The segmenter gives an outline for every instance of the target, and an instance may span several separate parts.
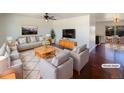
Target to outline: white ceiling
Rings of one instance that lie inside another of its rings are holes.
[[[108,21],[113,21],[113,17],[115,16],[119,16],[120,20],[124,20],[124,13],[95,13],[96,19],[97,22]],[[49,13],[50,16],[55,16],[55,17],[57,20],[62,19],[68,18],[81,16],[86,15],[91,13]],[[33,17],[40,18],[45,14],[43,13],[19,13],[22,15],[29,16]]]
[[[60,20],[58,19],[63,19],[68,18],[80,16],[88,14],[86,13],[49,13],[49,16],[53,16],[57,19]],[[22,15],[34,17],[39,18],[40,18],[46,13],[19,13]]]
[[[108,21],[113,21],[114,17],[119,17],[121,21],[122,20],[123,22],[124,18],[124,13],[96,13],[96,20],[97,22]]]

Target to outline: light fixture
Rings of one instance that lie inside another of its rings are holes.
[[[41,17],[47,22],[50,20],[56,20],[54,16],[51,16],[47,13],[46,13]]]
[[[113,20],[116,26],[117,25],[118,25],[120,21],[120,17],[119,16],[115,16],[114,15]]]

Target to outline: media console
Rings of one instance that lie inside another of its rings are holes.
[[[66,48],[73,49],[76,45],[77,47],[77,42],[76,42],[69,40],[63,39],[59,41],[59,45]]]

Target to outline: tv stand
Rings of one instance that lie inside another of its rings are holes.
[[[59,42],[59,45],[66,48],[73,49],[76,45],[77,47],[77,42],[76,42],[69,40],[65,39],[61,39]]]

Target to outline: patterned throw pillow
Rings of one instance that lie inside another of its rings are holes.
[[[7,44],[6,46],[6,50],[8,53],[9,55],[11,51],[11,50],[9,46]]]
[[[0,49],[0,56],[3,56],[5,53],[6,48],[6,44],[4,43]]]
[[[38,39],[39,41],[43,41],[44,37],[43,39],[43,36],[39,36]]]
[[[31,42],[36,42],[36,37],[35,36],[31,36],[30,38]]]
[[[18,40],[19,44],[25,44],[26,42],[26,37],[22,37],[24,38],[19,38]]]
[[[10,67],[10,63],[11,59],[10,61],[10,56],[6,51],[4,55],[5,56],[8,67]]]

